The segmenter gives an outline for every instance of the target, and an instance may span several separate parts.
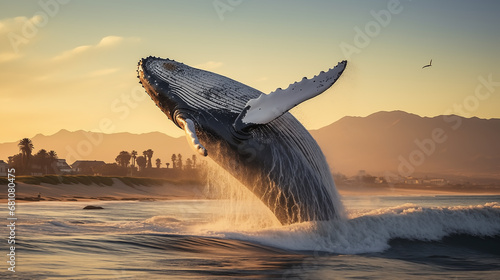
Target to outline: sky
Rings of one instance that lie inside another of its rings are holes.
[[[379,111],[401,110],[428,117],[444,114],[457,114],[465,117],[500,118],[500,16],[500,1],[424,0],[417,1],[373,0],[332,1],[256,0],[102,1],[60,0],[8,1],[0,0],[0,96],[2,128],[0,142],[11,142],[40,133],[50,136],[61,129],[94,131],[107,133],[120,132],[144,133],[158,130],[172,136],[180,136],[184,133],[165,117],[139,85],[136,72],[138,60],[151,55],[168,58],[230,77],[266,93],[333,67],[341,60],[348,60],[348,67],[337,83],[323,94],[296,107],[292,112],[308,129],[317,129],[330,124],[345,116],[366,116]],[[421,69],[432,60],[432,67]]]

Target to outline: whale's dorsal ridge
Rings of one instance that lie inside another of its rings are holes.
[[[289,85],[287,89],[283,89],[279,88],[269,94],[262,94],[257,98],[249,100],[240,115],[237,117],[233,126],[238,131],[246,130],[251,127],[268,123],[279,117],[291,109],[299,104],[320,94],[332,86],[336,82],[343,72],[347,64],[347,61],[342,61],[333,68],[326,72],[322,71],[317,75],[310,79],[304,78],[300,81]]]

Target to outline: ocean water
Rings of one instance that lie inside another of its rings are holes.
[[[343,198],[346,215],[342,221],[313,222],[281,226],[258,200],[215,199],[151,201],[40,202],[19,204],[17,210],[18,220],[16,230],[16,273],[8,272],[6,264],[0,274],[0,279],[232,279],[236,278],[267,279],[499,279],[500,269],[500,196],[352,196]],[[102,206],[104,210],[82,210],[88,204]]]

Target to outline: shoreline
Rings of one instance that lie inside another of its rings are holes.
[[[176,181],[161,179],[125,177],[118,177],[80,176],[79,181],[74,177],[67,177],[74,182],[64,181],[67,183],[55,182],[48,183],[50,178],[33,177],[16,180],[16,203],[26,203],[42,201],[56,201],[60,202],[71,201],[89,202],[102,201],[144,201],[212,199],[204,192],[205,186],[201,181],[185,180]],[[447,187],[432,187],[420,185],[395,185],[391,186],[378,184],[340,185],[336,187],[341,196],[437,196],[442,195],[465,196],[500,195],[500,187],[488,187],[466,188],[458,190]],[[7,203],[7,191],[0,193],[0,203]]]
[[[112,178],[112,184],[106,185],[93,183],[89,184],[51,184],[45,183],[31,184],[20,182],[16,182],[15,201],[18,203],[26,203],[42,201],[57,201],[61,202],[68,201],[141,201],[168,200],[187,200],[205,198],[202,185],[191,183],[175,183],[166,181],[158,184],[147,185],[139,184],[127,184],[117,178]],[[0,203],[7,203],[7,192],[0,193]]]
[[[446,187],[433,187],[418,185],[399,185],[395,186],[381,185],[360,185],[356,186],[350,185],[337,185],[338,192],[343,196],[418,196],[441,195],[468,196],[493,195],[500,195],[500,188],[495,188],[487,187],[472,189],[473,188],[459,189],[459,190]]]

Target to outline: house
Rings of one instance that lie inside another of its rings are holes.
[[[67,163],[65,159],[57,159],[56,166],[60,174],[68,174],[72,173],[73,170],[72,169]]]
[[[437,179],[431,179],[430,182],[432,185],[443,186],[447,184],[448,183],[445,179],[439,178],[435,178]]]
[[[0,176],[6,176],[4,177],[8,176],[8,171],[9,165],[5,162],[2,160],[0,160]]]
[[[421,184],[421,180],[417,179],[419,178],[410,177],[406,177],[404,183],[407,184],[416,185]]]
[[[423,180],[423,183],[438,186],[443,186],[447,184],[447,181],[444,179],[440,178],[437,178],[433,179],[429,179]]]
[[[92,175],[94,174],[96,169],[106,164],[104,161],[100,161],[92,160],[94,161],[84,160],[79,160],[74,162],[71,166],[72,171],[79,174],[85,174]]]
[[[30,174],[33,176],[41,176],[45,174],[71,174],[73,171],[69,165],[67,164],[65,159],[57,159],[56,161],[49,166],[44,167],[40,164],[36,163],[31,164],[31,170]]]

